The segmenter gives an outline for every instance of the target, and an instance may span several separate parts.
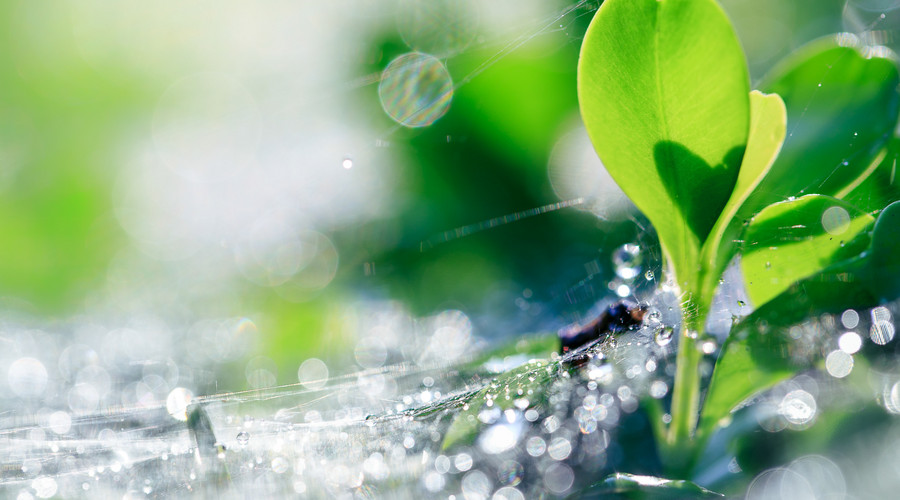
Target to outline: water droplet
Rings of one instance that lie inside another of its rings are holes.
[[[712,340],[707,340],[701,344],[701,351],[705,354],[709,355],[714,353],[718,347],[716,342]]]
[[[236,439],[238,443],[241,447],[245,447],[248,444],[250,437],[249,433],[245,431],[242,431],[237,434]]]
[[[817,408],[816,400],[811,394],[803,390],[798,389],[790,392],[784,397],[778,409],[780,414],[789,422],[793,424],[802,425],[809,423],[814,418]]]
[[[272,469],[275,473],[279,474],[283,474],[288,470],[289,464],[285,458],[281,457],[277,457],[271,460],[271,465]]]
[[[648,270],[645,274],[645,279],[649,281],[654,279],[654,274],[652,270]]]
[[[166,407],[168,414],[177,420],[184,421],[188,420],[186,410],[191,401],[193,394],[188,390],[181,387],[177,387],[170,392],[166,400]]]
[[[613,253],[612,258],[616,274],[623,279],[633,279],[639,274],[642,261],[640,250],[640,246],[632,243],[627,243],[616,249]]]
[[[674,329],[668,325],[657,330],[654,336],[654,340],[658,346],[664,346],[668,345],[671,341],[673,337]]]

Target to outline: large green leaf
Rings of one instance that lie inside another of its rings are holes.
[[[849,253],[858,253],[868,246],[868,240],[855,238],[875,222],[872,216],[834,198],[821,195],[808,195],[797,199],[770,205],[751,220],[744,237],[745,241],[741,263],[750,299],[757,306],[764,304],[784,291],[798,280],[817,273],[843,259]],[[847,249],[848,243],[859,250],[855,252]]]
[[[779,94],[787,105],[788,124],[787,137],[778,159],[741,213],[748,218],[769,204],[791,197],[814,193],[842,197],[864,180],[872,171],[896,125],[900,108],[900,76],[892,54],[859,45],[854,35],[842,34],[813,42],[797,51],[776,67],[760,86],[762,90]]]
[[[744,228],[741,220],[736,217],[740,208],[768,172],[777,157],[784,140],[786,127],[786,110],[783,102],[777,94],[767,95],[754,90],[750,95],[750,128],[747,145],[735,187],[728,201],[702,250],[705,273],[702,296],[711,299],[719,278],[734,256],[739,246],[739,236]]]
[[[749,124],[749,87],[747,69],[742,50],[728,19],[714,0],[607,0],[600,8],[584,37],[578,69],[578,92],[582,117],[599,157],[618,184],[653,223],[681,285],[691,291],[698,285],[691,282],[698,263],[699,251],[733,190],[747,139]]]
[[[746,318],[734,328],[719,357],[707,393],[697,432],[698,439],[703,441],[709,437],[727,415],[740,403],[756,393],[766,390],[795,374],[798,370],[808,368],[808,364],[798,364],[791,354],[794,341],[786,334],[789,327],[822,313],[836,313],[850,308],[863,309],[900,297],[900,221],[900,202],[895,202],[880,213],[871,233],[863,238],[871,243],[857,257],[843,260],[814,275],[794,284]]]

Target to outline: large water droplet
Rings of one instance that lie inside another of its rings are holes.
[[[671,341],[673,337],[674,329],[669,326],[665,326],[658,329],[655,334],[654,339],[657,345],[662,346],[668,345]]]
[[[642,258],[640,252],[640,246],[631,243],[627,243],[619,247],[613,252],[612,259],[615,266],[615,271],[618,276],[624,279],[633,279],[640,273],[641,269]]]

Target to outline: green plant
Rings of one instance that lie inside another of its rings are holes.
[[[585,35],[578,70],[578,91],[582,117],[597,152],[610,174],[657,229],[671,281],[681,292],[682,322],[669,424],[653,419],[661,457],[669,473],[686,478],[708,439],[738,403],[800,370],[777,348],[788,340],[768,331],[820,312],[872,306],[900,295],[900,257],[897,253],[900,204],[887,205],[892,196],[868,196],[866,180],[881,168],[898,118],[900,73],[887,51],[860,46],[852,35],[840,35],[812,43],[776,67],[757,90],[751,92],[745,55],[726,15],[713,0],[605,0]],[[698,346],[720,277],[739,253],[748,291],[758,310],[735,325],[717,361],[701,408],[700,350]],[[657,401],[648,401],[652,414],[662,414]],[[874,202],[860,210],[855,205],[860,199]]]

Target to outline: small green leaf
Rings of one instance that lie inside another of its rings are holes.
[[[692,482],[684,480],[673,480],[650,476],[621,473],[615,473],[583,490],[578,493],[576,497],[593,497],[598,495],[605,498],[642,499],[675,499],[708,498],[720,498],[724,495],[711,491]]]
[[[616,182],[653,223],[681,286],[692,291],[701,247],[732,192],[747,139],[749,123],[749,87],[746,63],[740,44],[725,14],[714,0],[607,0],[600,8],[585,35],[578,68],[578,92],[582,117],[598,155]]]
[[[734,190],[703,248],[703,261],[706,272],[702,296],[711,299],[719,279],[739,247],[738,238],[743,229],[742,221],[736,218],[739,209],[768,172],[778,155],[784,140],[786,127],[786,110],[783,102],[777,94],[766,95],[754,90],[750,94],[750,129],[747,146]]]
[[[761,90],[780,94],[787,107],[788,123],[787,138],[778,159],[741,214],[748,217],[770,204],[790,197],[813,193],[842,197],[864,180],[873,170],[896,125],[900,108],[900,75],[891,54],[860,45],[854,35],[842,34],[815,41],[797,51],[776,67],[764,80]]]
[[[834,198],[820,195],[808,195],[794,200],[773,204],[765,209],[752,219],[746,233],[741,263],[750,299],[757,306],[762,305],[783,292],[795,282],[833,265],[847,254],[846,246],[852,242],[858,253],[868,246],[868,241],[855,238],[875,223],[872,216]]]

